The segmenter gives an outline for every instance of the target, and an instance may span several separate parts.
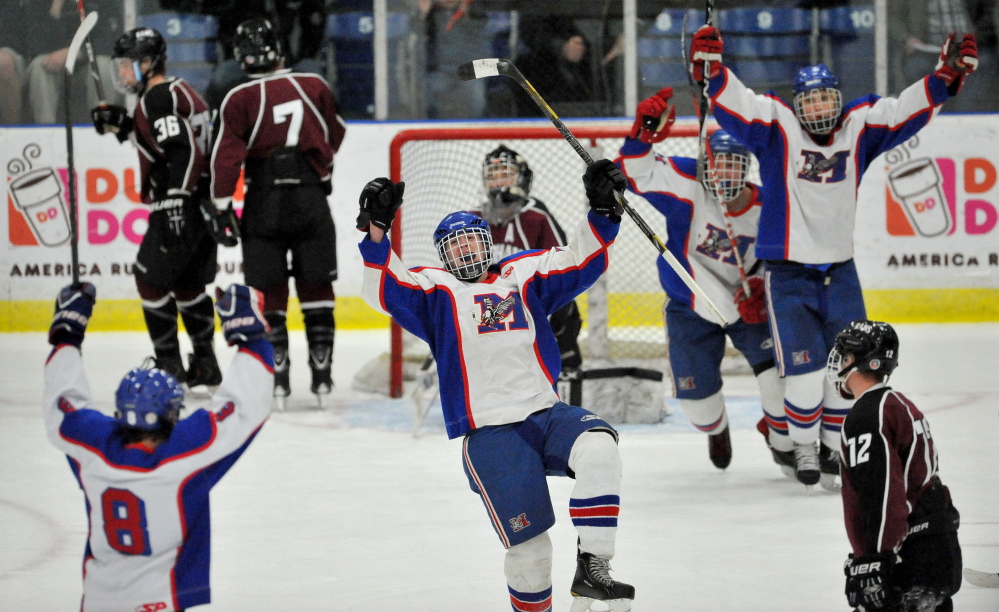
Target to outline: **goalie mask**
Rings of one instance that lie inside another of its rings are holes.
[[[161,74],[165,71],[166,51],[166,44],[160,33],[153,28],[136,28],[126,32],[115,42],[112,58],[114,69],[114,88],[123,94],[138,94],[143,92],[149,77],[155,74]],[[147,60],[151,63],[143,70],[143,64]]]
[[[434,233],[434,241],[438,254],[446,269],[460,280],[475,281],[488,269],[491,259],[492,238],[490,226],[483,218],[468,212],[456,212],[448,215],[441,221]]]
[[[483,218],[491,225],[500,226],[512,219],[523,207],[529,195],[533,174],[525,160],[517,152],[503,145],[501,145],[486,156],[483,162],[483,182],[487,195],[487,199],[482,208]]]
[[[837,124],[842,110],[842,95],[838,87],[838,80],[824,64],[799,69],[794,82],[794,109],[801,125],[809,132],[816,135],[824,135],[830,133]]]
[[[122,379],[115,396],[116,404],[115,418],[123,425],[128,428],[146,431],[154,431],[171,427],[178,421],[180,409],[183,405],[184,391],[176,379],[164,370],[147,367],[148,361],[142,367],[134,368]]]
[[[827,360],[826,371],[827,380],[834,385],[838,393],[846,399],[854,399],[845,384],[849,376],[855,371],[870,373],[883,373],[886,378],[894,371],[898,363],[899,340],[894,329],[887,323],[861,320],[852,322],[838,334]]]
[[[263,73],[275,70],[283,58],[283,53],[280,41],[276,31],[269,20],[261,18],[255,18],[239,23],[233,40],[234,48],[234,56],[246,73]]]
[[[717,130],[708,139],[708,153],[712,158],[712,163],[706,172],[702,172],[702,177],[707,177],[702,182],[707,190],[714,194],[723,202],[729,202],[733,200],[741,193],[745,186],[750,164],[750,155],[748,149],[731,135],[723,130]]]

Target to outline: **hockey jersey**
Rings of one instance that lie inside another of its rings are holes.
[[[788,260],[809,264],[841,263],[852,258],[858,187],[863,175],[869,165],[879,154],[905,142],[929,122],[949,96],[944,82],[932,74],[905,89],[897,99],[868,95],[845,105],[839,124],[828,137],[815,137],[802,128],[792,107],[773,94],[755,95],[727,68],[709,82],[713,113],[721,127],[747,146],[760,162],[762,186],[762,210],[755,256],[765,260]]]
[[[945,498],[945,507],[950,505],[949,490],[938,481],[939,458],[925,417],[908,398],[882,383],[868,389],[857,401],[845,420],[841,432],[842,474],[842,495],[847,533],[856,556],[899,549],[909,530],[909,514],[919,507],[924,496],[933,487]]]
[[[208,150],[211,140],[211,114],[206,103],[191,85],[181,79],[170,77],[166,81],[149,88],[142,96],[134,112],[134,128],[130,137],[139,151],[141,184],[140,192],[143,202],[149,203],[176,193],[192,193],[200,179],[208,175]]]
[[[591,212],[567,247],[520,252],[491,267],[483,280],[473,283],[461,281],[443,268],[405,268],[386,238],[377,244],[366,237],[359,245],[365,264],[362,292],[365,301],[378,311],[391,315],[404,328],[428,343],[438,364],[439,387],[448,436],[452,439],[479,427],[520,422],[533,413],[550,407],[560,400],[553,386],[562,368],[559,349],[547,317],[588,288],[607,269],[608,251],[620,226]]]
[[[651,145],[627,138],[616,161],[628,179],[630,190],[642,196],[666,217],[666,246],[705,292],[727,320],[736,322],[740,316],[733,297],[741,284],[736,258],[720,203],[705,189],[697,176],[697,162],[694,158],[664,157],[653,152]],[[753,195],[750,205],[729,217],[746,273],[756,266],[757,260],[754,251],[761,208],[756,185],[749,185]],[[662,257],[657,257],[660,282],[669,298],[690,306],[702,318],[715,322],[715,316],[691,291]]]
[[[527,202],[518,214],[501,226],[491,225],[493,262],[498,262],[504,258],[525,250],[549,248],[566,245],[566,235],[543,203],[534,198],[528,198]]]
[[[55,347],[45,367],[44,413],[48,438],[67,457],[85,497],[90,528],[83,561],[84,593],[81,611],[130,612],[137,610],[180,610],[209,602],[210,519],[209,491],[241,455],[269,415],[273,389],[273,358],[270,343],[259,339],[240,348],[212,400],[212,411],[200,409],[177,423],[169,439],[152,451],[125,443],[119,421],[89,407],[93,400],[78,348],[69,344]]]

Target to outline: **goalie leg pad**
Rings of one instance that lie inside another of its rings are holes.
[[[551,575],[553,552],[553,546],[548,533],[545,532],[527,541],[507,549],[504,562],[504,571],[507,581],[513,610],[522,611],[550,610],[552,603],[552,579]]]
[[[569,457],[569,468],[575,473],[576,483],[570,497],[570,516],[580,538],[579,550],[607,558],[613,557],[620,502],[620,492],[623,467],[616,440],[604,431],[588,431],[579,435],[572,447]]]
[[[823,408],[824,370],[819,370],[805,374],[785,376],[785,392],[784,396],[785,414],[787,418],[789,434],[792,441],[798,444],[813,444],[818,440]]]
[[[684,413],[695,427],[708,435],[722,432],[728,425],[728,421],[722,393],[719,391],[703,399],[680,399],[680,405]]]
[[[768,431],[768,441],[771,447],[778,451],[785,452],[793,450],[793,442],[789,435],[788,420],[785,412],[784,401],[785,387],[784,380],[778,376],[777,369],[773,367],[759,373],[756,378],[761,395],[761,402],[764,413],[764,418]]]

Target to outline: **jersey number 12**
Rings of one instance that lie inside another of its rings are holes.
[[[855,437],[848,438],[846,441],[849,451],[849,459],[850,467],[855,467],[859,464],[869,461],[869,453],[872,437],[870,433],[865,433]]]

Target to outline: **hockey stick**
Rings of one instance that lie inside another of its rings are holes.
[[[73,287],[79,287],[78,224],[77,198],[71,113],[71,79],[74,70],[75,60],[81,45],[97,22],[98,16],[95,11],[89,15],[82,21],[69,46],[65,67],[64,82],[64,113],[67,147],[67,153],[70,230],[72,277]]]
[[[437,377],[436,363],[432,354],[429,354],[422,365],[416,377],[416,385],[413,391],[412,398],[415,410],[414,419],[413,436],[418,437],[421,426],[431,406],[439,393],[439,383]]]
[[[984,572],[968,568],[964,568],[964,577],[972,585],[984,588],[999,588],[999,573]]]
[[[456,75],[463,81],[501,75],[510,77],[524,89],[580,157],[589,166],[595,162],[536,90],[526,79],[513,63],[505,59],[490,58],[471,61],[459,66]],[[657,249],[663,258],[691,291],[704,302],[721,325],[726,326],[728,322],[709,298],[646,222],[632,207],[619,191],[617,197],[619,203],[628,215]]]
[[[90,73],[95,83],[98,96],[98,107],[106,107],[106,97],[99,73],[99,69],[91,42],[88,35],[84,42],[84,45],[87,53],[90,70]],[[86,18],[86,14],[83,0],[77,0],[77,7],[82,25]]]

